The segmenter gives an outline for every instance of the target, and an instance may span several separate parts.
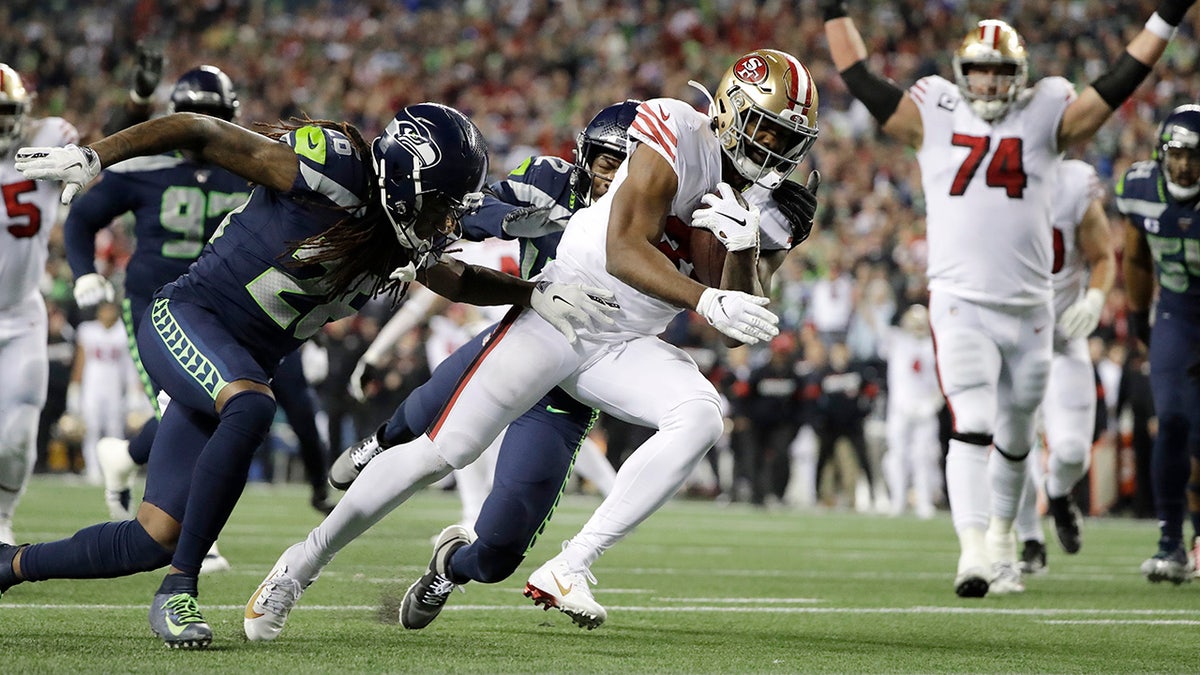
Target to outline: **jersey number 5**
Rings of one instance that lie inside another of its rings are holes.
[[[1029,181],[1023,168],[1022,153],[1023,146],[1021,137],[1006,137],[1000,139],[986,170],[985,176],[986,186],[1004,188],[1009,198],[1022,198],[1024,189]],[[990,148],[991,137],[985,136],[974,136],[955,133],[952,137],[952,145],[969,148],[968,155],[956,174],[949,195],[956,196],[963,195]]]
[[[21,202],[19,196],[36,190],[36,185],[32,179],[0,186],[3,196],[6,210],[10,219],[27,218],[27,223],[20,225],[9,225],[7,229],[14,238],[26,238],[34,236],[39,232],[41,223],[41,210],[36,204]]]

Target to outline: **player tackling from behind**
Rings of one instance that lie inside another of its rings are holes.
[[[1034,439],[1034,413],[1043,399],[1051,363],[1054,315],[1051,303],[1052,238],[1048,212],[1056,192],[1054,172],[1064,150],[1087,141],[1140,84],[1163,53],[1193,0],[1165,0],[1112,66],[1078,95],[1069,81],[1053,76],[1029,85],[1026,47],[1015,29],[1001,20],[983,20],[970,31],[953,54],[954,82],[938,76],[924,77],[906,91],[867,69],[867,49],[842,0],[820,0],[833,61],[851,93],[866,105],[885,133],[915,148],[927,205],[928,265],[930,312],[940,380],[952,414],[953,426],[946,466],[948,495],[961,550],[954,582],[955,592],[963,598],[1024,591],[1016,563],[1016,543],[1012,527],[1025,476],[1025,460]]]

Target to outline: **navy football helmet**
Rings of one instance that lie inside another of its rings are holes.
[[[479,129],[462,113],[448,106],[427,102],[404,107],[372,143],[372,154],[377,174],[379,197],[400,244],[413,253],[413,261],[420,267],[429,255],[437,255],[460,236],[461,218],[479,208],[483,200],[482,189],[489,169],[486,143]]]
[[[597,155],[603,152],[614,155],[623,161],[627,155],[628,130],[637,115],[637,108],[641,101],[629,99],[621,103],[608,106],[597,113],[576,138],[576,148],[574,152],[574,164],[577,170],[572,178],[573,186],[577,194],[582,198],[585,205],[590,203],[594,175],[591,167]]]
[[[175,84],[170,97],[169,112],[190,112],[203,114],[229,121],[233,120],[238,114],[240,106],[237,94],[230,78],[216,66],[202,65],[183,74]]]
[[[1169,192],[1173,198],[1179,201],[1190,201],[1200,194],[1200,105],[1189,104],[1175,108],[1159,127],[1157,138],[1158,143],[1154,149],[1153,158],[1158,162]],[[1186,169],[1187,176],[1175,173],[1178,168]],[[1172,164],[1179,165],[1172,169]]]

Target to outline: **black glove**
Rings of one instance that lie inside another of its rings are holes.
[[[1162,0],[1156,12],[1162,19],[1172,26],[1179,26],[1188,10],[1193,5],[1196,0]]]
[[[784,180],[772,191],[772,195],[792,229],[791,248],[797,246],[810,236],[817,205],[816,191],[820,182],[820,173],[814,169],[810,174],[807,185],[803,186],[791,180]]]
[[[387,373],[385,369],[364,363],[364,367],[359,377],[359,383],[361,390],[368,398],[377,394],[382,389],[383,381]]]
[[[159,84],[162,77],[165,59],[162,49],[139,41],[136,51],[136,64],[133,76],[132,90],[139,97],[146,99],[153,95]]]
[[[1151,328],[1149,318],[1149,311],[1144,310],[1140,311],[1130,311],[1127,318],[1130,332],[1135,338],[1148,346],[1150,344]]]
[[[825,21],[831,20],[847,16],[848,14],[845,0],[818,0],[818,5],[822,12]]]

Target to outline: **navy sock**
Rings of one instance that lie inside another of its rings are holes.
[[[33,581],[58,578],[112,578],[160,568],[170,562],[171,552],[154,540],[136,520],[97,524],[81,530],[70,538],[26,547],[21,556],[20,565],[24,580]]]
[[[186,574],[197,575],[204,557],[215,541],[243,492],[254,453],[269,432],[275,413],[275,400],[262,392],[252,390],[237,394],[225,403],[220,416],[220,421],[197,460],[193,472],[179,540],[172,562],[173,566]]]
[[[156,594],[163,594],[174,595],[180,593],[186,593],[194,597],[198,597],[198,580],[197,576],[183,573],[173,573],[165,576]]]
[[[159,424],[159,419],[155,417],[151,417],[130,441],[128,451],[130,456],[137,465],[143,466],[148,462],[150,453]]]

